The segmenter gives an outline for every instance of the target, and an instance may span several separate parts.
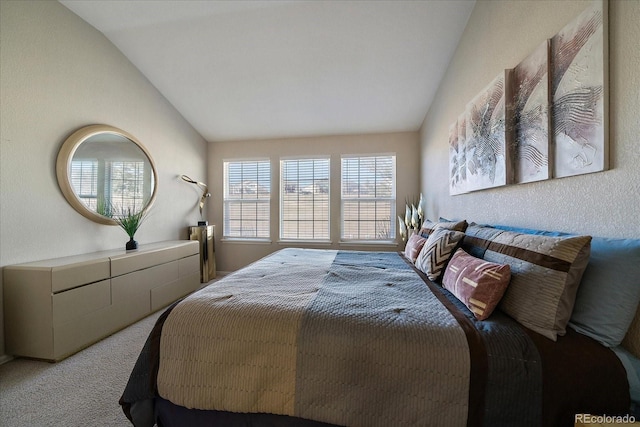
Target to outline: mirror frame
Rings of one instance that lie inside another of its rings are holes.
[[[158,176],[155,164],[150,154],[140,141],[137,140],[134,136],[127,132],[112,126],[98,124],[83,127],[77,130],[66,139],[59,151],[56,163],[56,173],[59,186],[66,199],[73,208],[85,217],[100,224],[111,225],[118,225],[116,221],[111,218],[102,215],[86,207],[75,193],[71,184],[70,175],[70,169],[72,160],[75,153],[81,144],[91,137],[100,134],[106,133],[116,135],[125,138],[129,140],[140,148],[150,162],[153,175],[153,191],[149,200],[142,211],[147,211],[152,205],[155,200],[158,186]]]

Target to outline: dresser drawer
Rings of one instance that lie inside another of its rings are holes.
[[[110,278],[110,260],[107,258],[96,261],[89,261],[66,266],[53,267],[51,273],[52,291],[54,293],[77,287],[89,283],[91,283]]]
[[[164,264],[112,278],[112,296],[114,304],[130,299],[140,292],[144,293],[149,297],[151,289],[176,281],[179,277],[179,261],[173,261]],[[148,303],[147,310],[150,310],[150,299],[147,298]]]
[[[200,259],[199,255],[193,255],[179,260],[179,277],[184,277],[192,274],[195,272],[200,272]]]
[[[151,290],[151,311],[155,311],[170,304],[180,298],[193,292],[199,288],[200,282],[200,275],[199,270],[190,275],[184,276],[173,282],[155,288]]]
[[[197,242],[189,241],[185,241],[172,247],[168,247],[155,245],[146,245],[146,250],[135,253],[129,253],[111,257],[111,277],[113,277],[148,268],[199,253],[199,249]]]
[[[53,315],[53,324],[54,328],[73,321],[86,315],[97,311],[111,305],[111,300],[110,279],[83,286],[52,295]]]
[[[110,260],[106,256],[86,261],[86,256],[67,257],[67,258],[39,261],[27,264],[4,267],[4,277],[5,283],[10,283],[16,286],[38,286],[50,293],[57,293],[69,289],[110,278]],[[69,261],[66,265],[62,260]]]

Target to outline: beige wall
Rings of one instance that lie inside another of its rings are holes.
[[[640,1],[612,0],[609,7],[610,53],[610,170],[604,172],[482,191],[465,195],[448,196],[448,129],[468,102],[502,70],[516,65],[544,40],[554,35],[589,5],[581,1],[490,1],[478,0],[460,43],[421,130],[421,187],[428,201],[428,213],[430,217],[464,218],[478,222],[497,223],[614,237],[640,237],[640,120],[638,115],[640,110],[640,25]]]
[[[397,166],[396,181],[397,192],[396,196],[398,212],[404,212],[405,199],[414,199],[419,194],[419,178],[416,172],[419,168],[419,136],[417,132],[403,133],[345,136],[338,136],[260,141],[226,142],[210,143],[208,161],[208,181],[212,195],[209,210],[209,222],[216,225],[216,259],[218,270],[225,271],[233,271],[268,254],[288,246],[278,242],[279,230],[279,162],[281,157],[329,155],[331,172],[330,194],[331,206],[331,245],[303,245],[307,247],[371,250],[399,250],[398,246],[357,246],[340,244],[340,170],[341,154],[358,154],[395,153]],[[271,243],[241,243],[221,240],[222,232],[223,196],[223,160],[266,158],[271,159],[272,181],[271,212]]]
[[[58,187],[55,172],[56,155],[62,143],[76,128],[95,123],[108,124],[130,132],[146,146],[155,160],[159,176],[157,199],[147,220],[135,236],[141,244],[164,240],[187,239],[187,226],[198,220],[196,191],[177,177],[183,173],[202,180],[206,174],[206,143],[130,62],[100,33],[56,1],[1,1],[0,6],[0,234],[0,267],[11,264],[122,247],[128,238],[119,227],[100,225],[88,220],[71,208]],[[4,353],[2,304],[0,300],[0,363]]]

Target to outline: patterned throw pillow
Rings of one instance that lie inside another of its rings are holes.
[[[416,260],[415,264],[418,269],[427,275],[430,280],[435,281],[441,277],[443,270],[459,243],[466,234],[460,232],[438,227],[430,234]]]
[[[501,230],[489,227],[471,225],[467,228],[462,248],[468,253],[484,260],[502,264],[509,264],[511,268],[511,282],[499,305],[500,310],[504,312],[526,327],[556,342],[558,335],[563,336],[573,309],[579,284],[589,260],[591,236],[556,236],[533,235]]]
[[[404,255],[414,264],[418,256],[426,241],[426,239],[418,234],[414,234],[409,237],[406,245]]]
[[[456,231],[464,232],[467,228],[468,224],[466,220],[458,221],[452,221],[442,220],[438,222],[433,222],[427,219],[422,225],[419,234],[426,238],[437,228],[443,228]]]
[[[510,266],[486,261],[469,255],[463,249],[458,249],[449,262],[443,277],[443,287],[450,291],[467,306],[477,319],[484,320],[491,314],[501,299],[510,281],[511,276]]]

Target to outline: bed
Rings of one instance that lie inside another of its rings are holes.
[[[590,237],[582,240],[561,236],[535,236],[523,238],[523,233],[502,230],[488,233],[482,226],[465,233],[441,223],[423,231],[421,257],[405,252],[373,252],[285,248],[233,273],[174,304],[162,314],[144,346],[120,400],[125,413],[135,426],[332,426],[430,425],[447,426],[573,426],[575,414],[630,415],[631,397],[628,371],[614,351],[586,334],[577,332],[559,312],[567,309],[565,299],[575,300],[576,291],[564,289],[558,293],[553,322],[548,325],[513,313],[519,295],[509,294],[524,277],[554,281],[557,274],[565,284],[582,278],[580,259],[589,258]],[[470,258],[505,267],[497,261],[511,259],[509,284],[489,316],[481,316],[456,289],[443,285],[463,249]],[[532,261],[533,270],[528,272],[531,241],[545,257]],[[527,303],[527,308],[539,313],[547,308]],[[574,242],[575,255],[569,254],[569,241]],[[427,264],[441,272],[439,277]]]

